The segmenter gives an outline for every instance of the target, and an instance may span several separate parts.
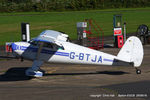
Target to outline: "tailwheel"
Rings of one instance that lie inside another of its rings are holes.
[[[141,70],[136,68],[136,74],[141,74]]]

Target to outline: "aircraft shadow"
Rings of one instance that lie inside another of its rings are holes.
[[[16,68],[18,67],[14,68],[11,68],[7,70],[4,74],[0,75],[0,82],[7,81],[20,81],[29,80],[33,78],[31,77],[29,77],[25,75],[25,70],[29,68],[28,67],[24,67],[18,68],[20,67]]]
[[[25,70],[29,69],[27,68],[29,67],[23,67],[19,68],[21,67],[17,67],[15,68],[11,68],[7,70],[4,74],[0,75],[0,82],[11,81],[21,81],[30,80],[34,78],[32,77],[26,76],[25,74]],[[76,73],[54,73],[48,74],[50,73],[45,73],[44,76],[52,76],[67,75],[71,75],[69,76],[76,75],[85,75],[100,74],[114,75],[118,75],[129,74],[128,72],[118,71],[98,71],[94,72],[90,72]]]
[[[113,75],[117,75],[130,74],[128,72],[118,71],[98,71],[94,72],[89,72],[85,73],[87,72],[83,73],[85,72],[81,73],[50,73],[52,74],[47,73],[43,76],[51,76],[64,75],[87,75],[98,74],[102,74]]]

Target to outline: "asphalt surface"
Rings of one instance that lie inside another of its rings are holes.
[[[27,61],[21,62],[17,59],[9,60],[0,59],[0,100],[150,100],[150,54],[149,49],[150,51],[150,45],[146,45],[144,48],[144,53],[145,53],[143,62],[141,66],[142,74],[136,75],[135,68],[131,67],[123,66],[118,67],[116,66],[98,66],[88,65],[56,64],[44,64],[41,68],[45,71],[45,75],[41,78],[36,78],[26,77],[24,73],[26,69],[32,65],[32,61]],[[102,51],[116,55],[120,49],[112,48],[103,48]],[[0,55],[4,55],[1,51]]]

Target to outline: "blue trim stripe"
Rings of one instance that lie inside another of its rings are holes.
[[[41,53],[50,54],[55,54],[56,51],[53,51],[42,49]],[[37,48],[37,50],[38,50],[38,49]]]
[[[49,43],[53,43],[54,42],[46,40],[38,39],[34,39],[34,41],[45,42]]]
[[[43,49],[41,52],[42,53],[54,55],[64,56],[69,57],[69,53],[64,52],[52,51]]]
[[[44,49],[40,52],[43,53],[48,54],[52,54],[62,56],[67,56],[68,58],[69,54],[69,53],[62,52],[54,51],[46,50]]]
[[[12,45],[12,49],[15,50],[22,50],[23,51],[28,50],[32,50],[32,52],[37,52],[38,50],[38,48],[28,47],[23,46],[19,46],[14,43]],[[49,50],[42,49],[41,53],[49,54],[54,55],[64,56],[69,57],[69,53],[63,52],[61,52]]]
[[[109,62],[113,62],[115,60],[107,59],[104,58],[103,60]]]
[[[57,55],[69,57],[69,53],[61,52],[56,52],[55,55]]]

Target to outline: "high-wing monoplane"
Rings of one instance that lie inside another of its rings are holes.
[[[72,43],[68,41],[68,35],[64,34],[63,33],[51,30],[45,30],[37,37],[28,42],[15,42],[11,43],[11,46],[13,53],[14,56],[20,57],[24,59],[31,60],[33,61],[33,66],[28,69],[25,72],[27,76],[40,77],[42,77],[44,73],[39,70],[41,65],[46,62],[52,63],[50,62],[59,63],[65,63],[84,64],[103,65],[113,65],[115,66],[120,65],[118,66],[129,65],[134,66],[136,69],[137,74],[141,74],[141,70],[137,68],[141,65],[143,58],[143,47],[140,40],[136,37],[135,36],[129,37],[120,51],[117,56],[112,55],[110,54],[95,50]]]

